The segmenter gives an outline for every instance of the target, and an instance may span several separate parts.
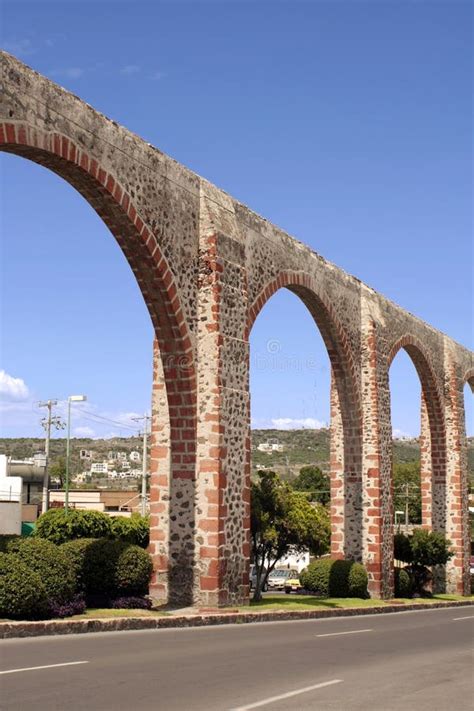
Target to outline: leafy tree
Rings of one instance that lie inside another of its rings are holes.
[[[320,504],[311,504],[303,493],[296,491],[288,484],[282,481],[276,473],[271,471],[258,472],[258,481],[252,482],[251,495],[251,535],[253,556],[256,569],[256,582],[253,601],[261,600],[261,592],[268,576],[278,561],[292,549],[297,550],[309,549],[315,555],[320,555],[328,551],[330,538],[330,526],[328,512]]]
[[[59,479],[60,487],[63,488],[65,480],[66,474],[66,461],[64,457],[58,457],[55,462],[50,465],[49,470],[49,475],[50,479]]]
[[[450,549],[451,543],[442,533],[419,528],[414,530],[412,535],[398,534],[394,537],[394,555],[396,559],[409,564],[406,568],[412,579],[414,593],[420,595],[427,595],[426,587],[433,578],[428,568],[432,566],[445,565],[454,554]]]
[[[320,468],[316,466],[305,466],[300,469],[299,474],[292,483],[294,489],[298,491],[307,492],[307,500],[318,502],[323,505],[327,505],[330,500],[330,480],[328,475],[322,472]]]
[[[420,462],[399,462],[394,464],[393,471],[394,501],[395,510],[405,511],[407,497],[408,495],[408,513],[410,523],[417,524],[422,524],[421,497]]]

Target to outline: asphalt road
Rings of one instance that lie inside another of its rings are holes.
[[[457,608],[321,620],[236,625],[219,627],[92,634],[4,641],[0,643],[0,708],[4,711],[97,711],[201,711],[259,709],[271,711],[295,709],[383,711],[471,711],[474,707],[473,657],[474,607]]]

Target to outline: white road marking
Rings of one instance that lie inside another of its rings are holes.
[[[260,707],[301,694],[336,684],[340,683],[344,680],[335,679],[292,691],[276,696],[270,697],[260,701],[231,709],[230,711],[248,711],[252,709]]]
[[[338,632],[333,633],[319,634],[315,636],[317,637],[327,637],[343,635],[354,634],[368,632],[374,631],[371,629],[360,629],[362,630],[357,630]]]
[[[85,664],[90,663],[87,661],[73,661],[75,662],[70,662],[54,664],[22,668],[12,669],[8,670],[0,671],[0,675],[16,673],[37,670],[77,665]]]
[[[456,621],[470,619],[474,619],[474,616],[463,616],[465,617],[453,618],[453,621]]]

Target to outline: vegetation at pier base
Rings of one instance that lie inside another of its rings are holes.
[[[47,594],[48,600],[51,604],[61,604],[69,602],[73,597],[75,593],[76,578],[72,564],[66,555],[54,544],[45,540],[37,539],[31,538],[22,538],[10,542],[7,548],[8,553],[15,555],[33,571],[39,575]]]
[[[405,569],[401,568],[395,568],[394,573],[394,592],[396,598],[411,598],[413,591],[413,587],[412,580],[409,574]]]
[[[86,606],[116,607],[121,604],[127,608],[149,609],[150,603],[147,597],[152,570],[151,556],[143,548],[129,543],[107,539],[76,539],[60,546],[45,539],[31,538],[13,539],[8,542],[5,553],[0,553],[0,618],[32,620],[71,616],[83,613]]]
[[[328,550],[330,539],[330,527],[329,516],[325,508],[319,504],[311,504],[303,493],[295,491],[273,471],[259,472],[257,481],[252,482],[251,493],[251,541],[253,558],[257,571],[254,595],[253,600],[261,600],[261,593],[268,576],[278,561],[292,549],[297,550],[309,549],[313,555],[321,555]]]
[[[367,573],[363,565],[349,560],[336,560],[327,558],[314,561],[300,574],[300,581],[304,589],[320,597],[363,598],[368,598],[368,578]]]
[[[394,536],[394,555],[395,559],[407,564],[403,570],[410,576],[413,594],[419,596],[430,596],[429,586],[434,578],[430,568],[434,566],[444,566],[454,554],[450,549],[451,542],[441,533],[418,528],[410,535],[399,533]]]
[[[46,591],[39,574],[30,569],[17,555],[0,553],[0,618],[19,619],[27,620],[44,618],[48,613],[48,600]]]
[[[73,564],[76,576],[76,591],[84,596],[88,605],[105,607],[119,597],[143,596],[147,594],[152,571],[151,557],[148,553],[138,546],[108,539],[76,539],[60,546]]]

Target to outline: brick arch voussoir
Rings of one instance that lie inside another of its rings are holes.
[[[106,171],[94,157],[70,138],[57,132],[47,132],[24,123],[5,122],[0,124],[0,150],[26,158],[47,167],[71,184],[87,201],[109,228],[127,259],[138,283],[152,320],[162,357],[168,387],[195,392],[195,377],[192,345],[173,275],[153,233],[139,213],[130,196],[114,175]],[[188,397],[187,406],[193,407],[193,398]]]
[[[281,288],[287,288],[297,295],[310,311],[315,320],[326,347],[341,399],[342,415],[347,425],[354,423],[355,412],[357,427],[361,427],[362,420],[360,406],[360,396],[356,373],[357,369],[347,335],[338,318],[334,307],[320,291],[317,287],[314,278],[305,273],[289,271],[283,271],[263,288],[248,309],[246,336],[248,338],[257,317],[270,298]],[[309,296],[314,296],[318,305],[316,314],[310,307],[308,301]],[[345,379],[345,385],[341,384]]]
[[[464,387],[465,384],[469,384],[470,388],[474,393],[474,368],[469,368],[464,374],[462,380],[462,386]]]

